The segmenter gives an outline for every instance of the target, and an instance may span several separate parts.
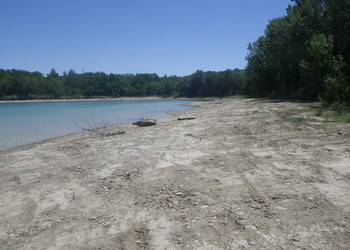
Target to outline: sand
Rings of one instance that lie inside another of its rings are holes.
[[[229,98],[219,100],[196,103],[196,109],[172,113],[172,117],[157,120],[157,126],[139,127],[127,124],[105,128],[106,132],[124,130],[125,134],[106,136],[90,133],[70,135],[0,152],[0,249],[282,249],[347,249],[350,245],[350,124],[326,121],[315,116],[305,104],[286,102],[273,102],[251,99]],[[195,117],[191,120],[176,120],[180,118]]]

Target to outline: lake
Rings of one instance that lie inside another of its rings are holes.
[[[82,132],[82,127],[87,128],[87,124],[103,126],[115,124],[127,123],[136,121],[142,118],[161,118],[170,116],[165,112],[189,109],[193,107],[183,106],[194,101],[162,100],[132,101],[105,101],[70,101],[46,102],[0,103],[0,151],[23,145],[32,143],[51,138],[65,135],[73,133]]]

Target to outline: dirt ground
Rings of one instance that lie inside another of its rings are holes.
[[[157,120],[158,124],[150,127],[139,127],[128,124],[107,128],[111,131],[124,130],[125,135],[103,136],[91,133],[70,135],[6,151],[0,153],[0,249],[282,249],[349,249],[350,243],[350,124],[326,121],[315,116],[315,111],[311,111],[308,104],[233,98],[196,103],[197,109],[175,112],[173,117]],[[192,120],[177,120],[178,117],[196,117]]]

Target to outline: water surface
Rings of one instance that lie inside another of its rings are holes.
[[[87,124],[101,126],[131,122],[143,118],[158,118],[170,116],[165,112],[179,110],[190,109],[191,107],[183,105],[194,101],[170,101],[158,100],[156,101],[74,101],[19,103],[0,103],[0,151],[18,146],[72,133],[82,132],[82,127],[88,127]]]

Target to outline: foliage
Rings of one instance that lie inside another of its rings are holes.
[[[207,71],[209,72],[198,71],[192,75],[183,77],[171,76],[166,76],[160,77],[156,74],[126,74],[122,75],[118,74],[106,74],[102,72],[77,74],[72,69],[67,74],[65,71],[61,77],[53,68],[50,73],[45,76],[37,71],[33,73],[20,70],[0,70],[0,99],[36,99],[93,97],[102,96],[111,97],[136,96],[160,96],[193,97],[228,96],[238,94],[243,94],[245,90],[245,75],[243,70],[236,69],[219,72]]]
[[[256,42],[249,44],[248,48],[249,52],[247,58],[248,63],[246,70],[247,84],[249,93],[255,96],[262,97],[294,98],[304,100],[320,100],[331,103],[340,102],[350,105],[350,0],[293,0],[294,4],[290,5],[287,10],[287,15],[270,21],[266,28],[264,36],[258,38]]]

